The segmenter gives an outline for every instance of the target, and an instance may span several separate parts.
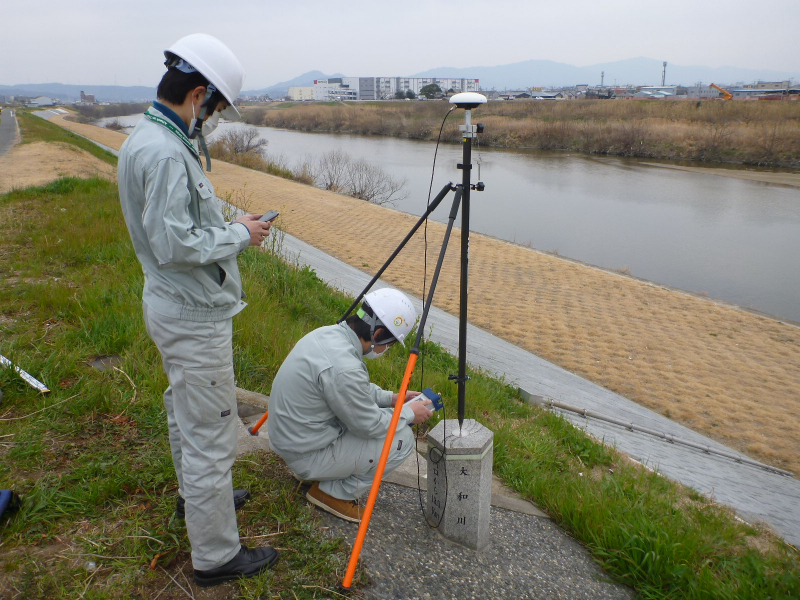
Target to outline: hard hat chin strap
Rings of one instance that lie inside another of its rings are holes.
[[[206,92],[198,115],[195,115],[194,104],[192,104],[193,112],[193,119],[188,131],[188,135],[189,139],[193,139],[197,138],[206,159],[206,170],[210,172],[211,168],[210,157],[204,135],[202,133],[202,126],[208,111],[208,103],[213,93],[217,91],[214,85],[210,83],[206,86]]]
[[[377,343],[388,343],[396,339],[380,320],[374,315],[369,315],[363,308],[359,308],[356,314],[360,319],[370,326],[370,341],[373,347]],[[383,327],[390,334],[390,338],[381,342],[377,342],[374,338],[375,331],[379,326]]]

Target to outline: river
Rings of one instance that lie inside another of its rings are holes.
[[[473,149],[473,183],[479,179],[487,185],[485,191],[471,193],[471,230],[601,267],[622,271],[646,280],[697,293],[800,323],[800,189],[647,165],[647,161],[556,152],[492,149],[477,147]],[[405,180],[406,198],[394,203],[395,209],[418,215],[425,211],[436,143],[384,137],[309,133],[259,127],[260,135],[268,140],[268,153],[283,157],[289,165],[312,161],[328,151],[339,150],[378,166],[394,178]],[[461,182],[461,145],[440,145],[433,187],[434,196],[448,181]],[[446,199],[432,217],[445,222],[450,201]],[[140,116],[120,117],[121,124],[134,124]],[[221,123],[219,132],[244,125]]]

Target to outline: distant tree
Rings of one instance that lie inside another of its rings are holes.
[[[432,84],[425,85],[420,91],[420,95],[422,95],[429,99],[442,95],[442,91],[440,87],[436,84]]]
[[[265,151],[268,143],[266,139],[260,137],[259,130],[255,127],[246,127],[242,128],[229,129],[217,137],[213,143],[208,146],[210,151],[213,147],[218,154],[216,156],[212,151],[212,157],[224,159],[225,156],[234,156],[249,153],[260,155]]]
[[[416,98],[416,94],[411,90],[410,89],[406,91],[405,97],[412,100]]]
[[[407,96],[405,94],[402,90],[398,90],[395,94],[394,97],[396,99],[403,99]]]

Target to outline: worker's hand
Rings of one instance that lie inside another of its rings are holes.
[[[433,414],[429,407],[433,403],[428,399],[421,401],[415,401],[409,402],[406,406],[410,407],[414,413],[415,417],[412,424],[421,424],[428,420]]]
[[[420,392],[416,391],[411,391],[407,391],[405,396],[404,403],[407,403],[414,398],[420,395]],[[399,394],[394,392],[392,401],[396,404]]]
[[[258,220],[262,215],[248,214],[240,217],[232,223],[241,223],[245,225],[250,233],[250,246],[260,246],[265,238],[269,235],[269,231],[271,226],[271,222],[262,222]]]

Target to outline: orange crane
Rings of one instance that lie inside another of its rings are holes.
[[[723,94],[722,99],[727,101],[732,100],[733,96],[734,95],[725,89],[711,82],[710,87],[715,89],[722,93]]]

